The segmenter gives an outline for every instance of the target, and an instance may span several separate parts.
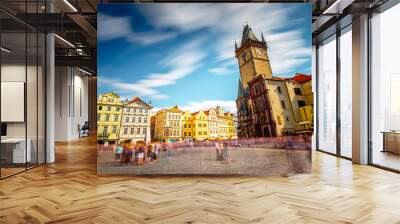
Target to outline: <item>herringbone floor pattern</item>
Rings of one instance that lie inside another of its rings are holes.
[[[353,165],[348,161],[318,152],[313,154],[313,173],[309,175],[296,175],[288,177],[249,178],[239,177],[140,177],[116,176],[100,177],[96,175],[96,149],[95,140],[90,138],[80,141],[57,145],[57,162],[51,165],[43,166],[10,178],[0,181],[0,223],[165,223],[291,223],[400,223],[400,175],[381,170],[373,167]]]

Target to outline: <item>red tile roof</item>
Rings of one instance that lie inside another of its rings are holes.
[[[135,102],[138,102],[145,106],[145,107],[152,108],[152,107],[151,105],[146,103],[141,99],[138,97],[134,97],[132,100],[127,103],[128,104]]]
[[[301,74],[302,73],[298,73],[293,77],[290,79],[293,80],[297,82],[302,83],[309,81],[312,79],[311,75]]]

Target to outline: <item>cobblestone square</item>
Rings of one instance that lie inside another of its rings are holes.
[[[99,151],[98,156],[98,174],[131,174],[135,175],[148,174],[179,174],[183,175],[188,174],[219,175],[217,174],[232,175],[246,175],[269,176],[274,176],[305,173],[310,173],[311,165],[311,150],[297,150],[241,147],[228,147],[228,161],[217,161],[215,148],[211,147],[197,147],[195,148],[183,148],[183,149],[161,152],[158,160],[152,161],[140,166],[135,164],[122,164],[114,160],[113,153],[108,151]]]

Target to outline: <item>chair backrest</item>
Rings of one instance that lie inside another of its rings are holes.
[[[83,124],[82,129],[89,129],[90,128],[89,121],[85,121],[84,126]]]

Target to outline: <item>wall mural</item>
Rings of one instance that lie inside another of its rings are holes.
[[[313,132],[313,98],[311,74],[311,4],[273,4],[257,3],[235,4],[174,4],[99,4],[98,11],[98,100],[97,106],[98,174],[228,174],[269,176],[311,173],[311,136]]]

